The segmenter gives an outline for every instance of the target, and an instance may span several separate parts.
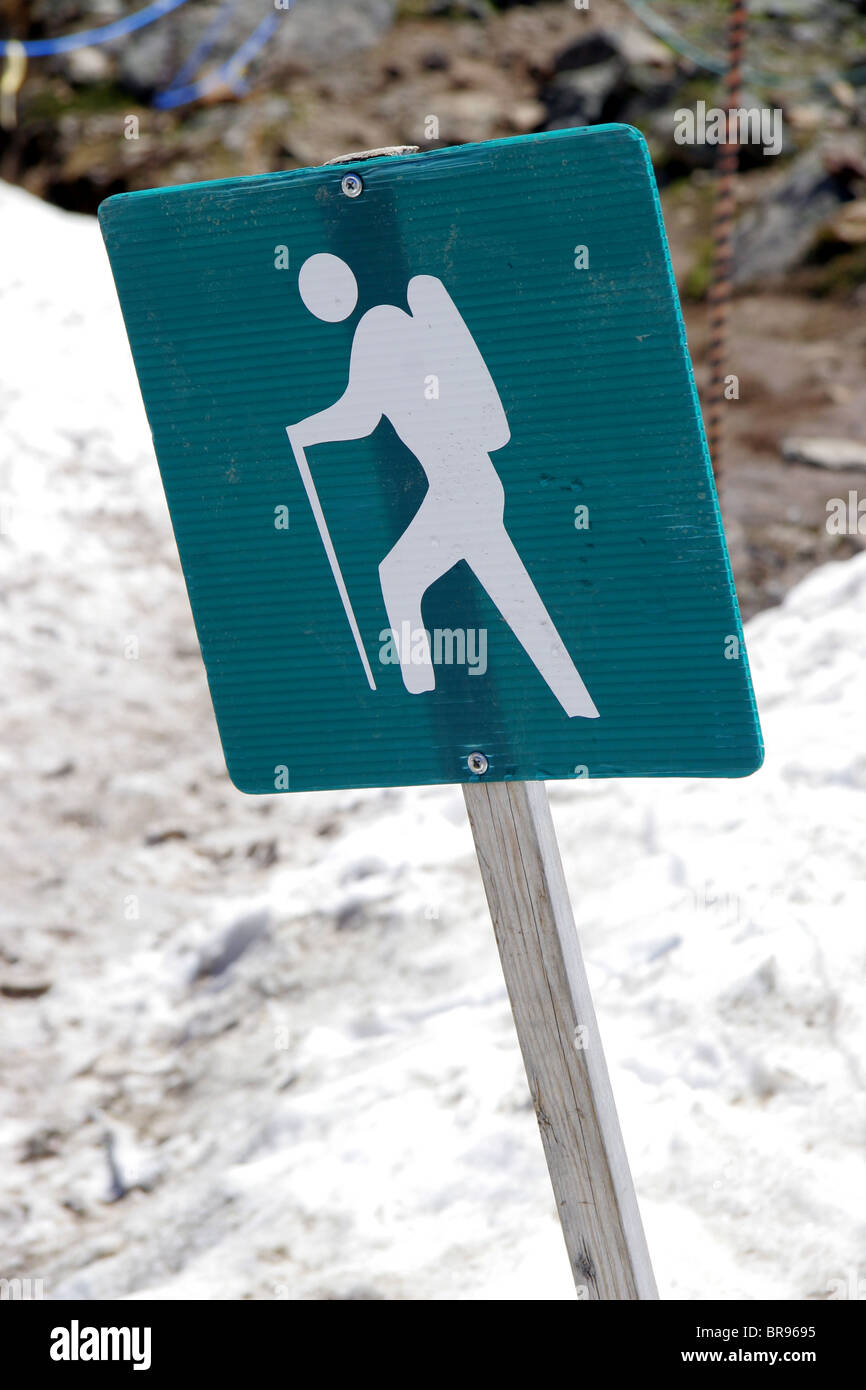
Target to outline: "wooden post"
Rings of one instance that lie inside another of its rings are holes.
[[[479,783],[464,783],[464,795],[524,1062],[544,1147],[559,1216],[579,1297],[601,1300],[646,1300],[658,1297],[614,1102],[543,782]]]

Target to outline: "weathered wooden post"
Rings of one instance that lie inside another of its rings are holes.
[[[654,1299],[658,1297],[600,1039],[544,783],[508,782],[464,784],[464,793],[508,992],[578,1296],[590,1299]]]

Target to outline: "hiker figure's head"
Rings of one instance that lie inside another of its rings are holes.
[[[353,311],[358,301],[358,289],[355,277],[347,263],[340,258],[328,253],[317,253],[308,258],[301,267],[298,282],[299,293],[307,309],[317,318],[330,323],[344,321]]]

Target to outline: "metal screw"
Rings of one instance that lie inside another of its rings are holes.
[[[355,198],[359,197],[362,192],[364,187],[362,178],[358,175],[354,173],[349,173],[343,176],[341,183],[342,191],[346,197]]]
[[[468,767],[471,772],[477,775],[482,775],[488,770],[489,764],[487,757],[478,750],[469,754],[467,758]]]

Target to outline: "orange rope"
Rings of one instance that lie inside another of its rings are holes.
[[[723,420],[729,314],[732,287],[733,239],[736,210],[735,186],[738,163],[738,145],[728,141],[719,146],[717,162],[717,187],[714,214],[713,243],[713,274],[709,291],[708,354],[710,380],[707,425],[709,449],[717,480],[722,472],[724,439]],[[728,63],[725,84],[726,108],[728,112],[741,106],[742,90],[742,69],[746,43],[747,0],[730,0],[731,7],[727,29]]]

